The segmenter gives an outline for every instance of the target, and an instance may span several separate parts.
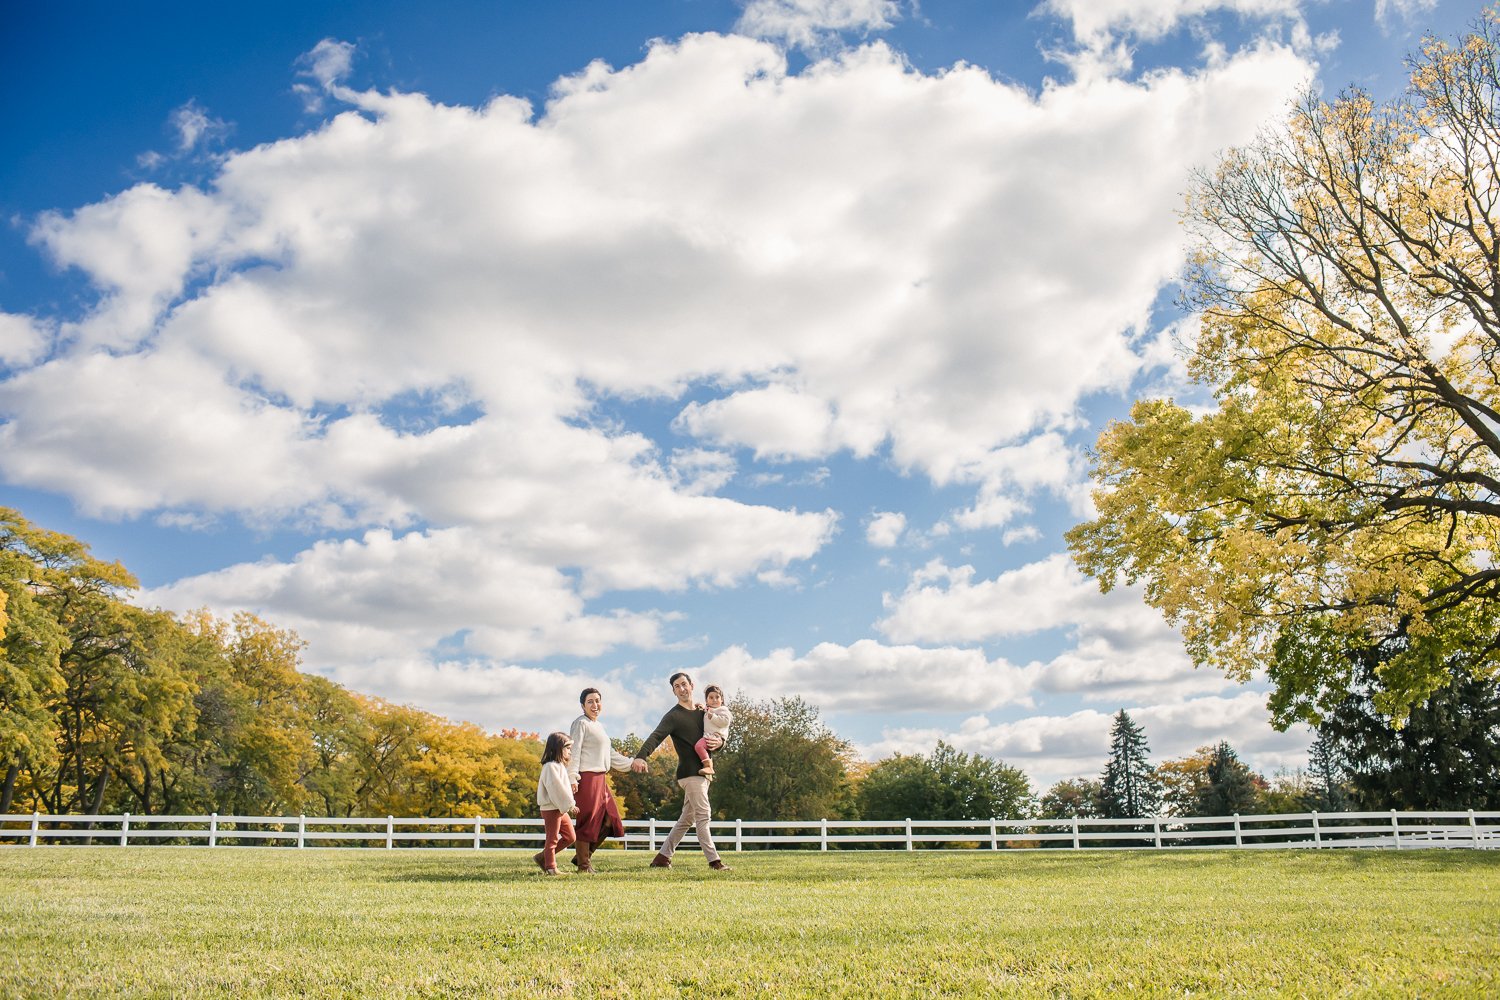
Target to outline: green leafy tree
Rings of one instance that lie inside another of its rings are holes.
[[[1295,813],[1314,808],[1312,804],[1316,796],[1310,774],[1300,769],[1287,770],[1282,768],[1265,781],[1257,796],[1255,809],[1257,813],[1272,814]]]
[[[55,666],[61,681],[45,704],[54,721],[56,753],[45,762],[31,761],[30,790],[50,812],[101,812],[114,790],[111,779],[128,769],[161,768],[164,747],[192,723],[192,681],[182,668],[178,627],[168,615],[132,607],[123,598],[137,583],[122,565],[93,559],[84,543],[53,532],[18,530],[17,518],[7,521],[15,551],[24,551],[32,570],[26,585],[37,606],[56,624],[62,636]]]
[[[966,754],[941,741],[931,755],[896,755],[876,764],[860,784],[858,802],[860,815],[866,819],[961,819],[1024,818],[1030,816],[1035,806],[1028,779],[1022,771],[1001,761],[975,754]]]
[[[1057,782],[1043,794],[1038,803],[1037,817],[1047,819],[1088,818],[1103,816],[1102,785],[1101,781],[1079,777]]]
[[[307,791],[314,808],[328,816],[351,816],[356,812],[357,762],[359,755],[358,740],[363,729],[359,701],[339,685],[318,676],[304,676],[301,690],[301,701],[310,731],[312,752],[299,779]]]
[[[10,812],[18,779],[24,769],[50,770],[57,760],[57,725],[52,706],[66,685],[60,669],[60,655],[67,642],[65,631],[32,592],[44,570],[38,561],[63,548],[61,537],[38,529],[11,508],[0,508],[0,769],[0,813]]]
[[[712,797],[716,816],[776,820],[813,819],[850,816],[854,806],[847,772],[853,749],[820,721],[817,708],[796,697],[757,702],[737,696],[728,703],[734,719],[726,745],[714,754],[716,777]]]
[[[1348,649],[1385,649],[1371,696],[1377,710],[1397,720],[1447,683],[1455,660],[1476,672],[1494,673],[1500,631],[1500,408],[1500,279],[1495,164],[1500,161],[1500,41],[1492,9],[1459,45],[1426,39],[1405,98],[1382,107],[1356,90],[1329,104],[1309,95],[1292,109],[1286,122],[1195,179],[1185,215],[1196,242],[1187,298],[1203,319],[1187,360],[1190,375],[1213,396],[1215,408],[1201,415],[1169,400],[1143,400],[1102,434],[1096,447],[1097,519],[1074,528],[1068,539],[1078,564],[1104,588],[1139,583],[1148,601],[1180,628],[1192,659],[1243,679],[1264,668],[1275,687],[1270,707],[1279,726],[1300,719],[1316,726],[1349,692],[1356,667],[1343,654]]]
[[[1149,748],[1142,728],[1134,722],[1125,710],[1121,709],[1114,719],[1111,731],[1110,755],[1101,778],[1099,803],[1102,815],[1109,818],[1145,817],[1155,814],[1160,801],[1160,785],[1147,758]]]
[[[1208,782],[1207,774],[1214,747],[1205,745],[1185,757],[1163,761],[1156,767],[1156,775],[1162,789],[1162,804],[1168,813],[1175,816],[1191,816],[1200,815],[1199,804]]]
[[[190,811],[202,804],[196,800],[197,782],[190,763],[178,752],[183,746],[202,745],[206,734],[200,733],[197,697],[204,676],[222,668],[222,653],[165,612],[134,612],[137,619],[135,638],[124,657],[131,668],[118,674],[130,699],[124,702],[129,721],[116,727],[120,738],[106,760],[120,785],[107,801],[110,811],[128,811],[145,814]],[[131,703],[144,706],[144,710],[129,710]]]

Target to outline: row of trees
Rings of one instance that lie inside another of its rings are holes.
[[[81,542],[34,526],[13,509],[0,510],[0,813],[21,809],[56,813],[223,814],[433,815],[450,814],[524,815],[532,810],[541,746],[529,733],[487,734],[479,728],[353,692],[297,669],[303,643],[295,634],[243,613],[226,622],[202,611],[181,617],[136,607],[123,598],[137,584],[123,566],[94,559]]]
[[[1466,677],[1414,707],[1400,726],[1377,711],[1368,697],[1348,696],[1316,732],[1307,769],[1280,773],[1269,779],[1249,768],[1226,741],[1201,747],[1190,755],[1151,766],[1144,731],[1123,709],[1114,718],[1109,759],[1099,779],[1079,778],[1057,783],[1039,801],[1039,815],[1046,817],[1090,816],[1120,818],[1154,815],[1203,816],[1304,811],[1500,808],[1500,684]]]
[[[534,733],[494,733],[354,692],[298,669],[303,642],[293,633],[243,613],[226,621],[201,610],[184,616],[134,606],[126,598],[138,584],[124,566],[95,559],[80,540],[33,525],[14,509],[0,509],[0,812],[285,815],[484,815],[502,817],[534,814],[541,745]],[[1016,768],[940,745],[931,756],[899,756],[872,766],[856,760],[849,744],[823,725],[815,708],[795,698],[762,703],[736,698],[734,736],[720,757],[716,802],[720,815],[787,818],[1021,815],[1030,805],[1026,777]],[[627,816],[674,816],[680,801],[672,752],[663,748],[642,777],[611,776]],[[631,753],[641,741],[633,735],[617,743]]]
[[[716,814],[727,817],[930,819],[1192,816],[1347,810],[1500,808],[1500,685],[1469,679],[1453,689],[1443,689],[1412,710],[1401,726],[1376,711],[1368,698],[1350,697],[1316,734],[1307,768],[1265,776],[1251,769],[1226,740],[1206,745],[1185,756],[1151,764],[1144,730],[1122,709],[1113,720],[1109,757],[1099,777],[1061,780],[1037,798],[1022,770],[980,754],[966,754],[942,742],[929,754],[899,754],[873,764],[855,759],[851,747],[818,722],[816,710],[798,698],[759,703],[737,698],[732,702],[737,724],[716,765],[721,777],[714,791]],[[624,793],[637,815],[674,815],[678,801],[671,757],[657,757],[648,782]],[[626,753],[639,745],[633,736],[619,742]]]
[[[0,509],[0,812],[285,815],[533,815],[541,745],[533,733],[494,733],[354,692],[298,669],[303,642],[293,633],[244,613],[226,621],[202,611],[182,616],[136,607],[124,598],[136,584],[124,567],[94,559],[78,540],[33,526],[14,510]],[[1226,743],[1152,767],[1143,733],[1123,710],[1115,720],[1109,760],[1100,778],[1061,782],[1036,800],[1021,769],[940,743],[932,752],[864,762],[799,698],[731,701],[737,723],[717,760],[716,811],[721,817],[882,819],[1171,814],[1202,815],[1294,809],[1500,807],[1500,691],[1494,681],[1468,675],[1413,708],[1399,730],[1363,694],[1346,697],[1322,727],[1309,772],[1268,779],[1250,772]],[[674,816],[680,801],[672,752],[663,748],[645,775],[612,777],[627,816]],[[641,741],[632,734],[616,743],[632,754]]]
[[[1165,761],[1153,767],[1148,760],[1149,749],[1143,729],[1122,709],[1112,724],[1110,755],[1100,779],[1077,778],[1057,783],[1039,801],[1039,815],[1050,818],[1077,817],[1129,818],[1156,815],[1203,816],[1339,809],[1351,804],[1345,771],[1329,767],[1326,742],[1315,747],[1314,764],[1308,771],[1279,775],[1271,782],[1245,765],[1231,745],[1224,741],[1202,747],[1182,758]]]

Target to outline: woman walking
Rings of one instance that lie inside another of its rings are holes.
[[[608,770],[629,771],[632,759],[615,751],[604,728],[598,719],[602,711],[602,696],[596,688],[585,688],[579,698],[584,713],[572,723],[570,732],[573,748],[569,771],[576,788],[575,795],[579,812],[575,825],[577,837],[573,862],[581,873],[594,873],[591,856],[609,836],[624,837],[624,829],[617,805],[607,780]]]

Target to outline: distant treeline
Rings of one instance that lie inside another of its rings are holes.
[[[242,612],[225,621],[203,610],[182,616],[138,607],[125,600],[138,584],[122,565],[96,559],[73,537],[35,527],[15,510],[0,507],[0,812],[291,815],[533,816],[541,750],[537,734],[508,730],[497,733],[351,691],[298,669],[304,642],[294,633]],[[1321,738],[1313,769],[1267,779],[1248,770],[1225,743],[1152,768],[1145,761],[1144,736],[1130,723],[1123,745],[1117,716],[1111,757],[1101,778],[1060,782],[1037,799],[1021,769],[940,743],[932,752],[866,762],[819,720],[818,709],[795,697],[759,702],[736,696],[731,739],[717,757],[716,816],[764,819],[951,819],[1040,816],[1253,813],[1306,808],[1487,806],[1485,780],[1443,784],[1430,757],[1404,762],[1392,753],[1352,762],[1349,738]],[[1476,743],[1494,759],[1500,702],[1491,683],[1458,693],[1471,721],[1477,703],[1493,716],[1453,735],[1452,712],[1413,714],[1417,740],[1474,761]],[[610,777],[628,817],[675,817],[680,801],[673,755],[663,747],[646,774]],[[1453,803],[1421,800],[1438,784]],[[615,743],[631,754],[641,741],[634,733]],[[1414,767],[1427,776],[1426,783],[1406,776]]]

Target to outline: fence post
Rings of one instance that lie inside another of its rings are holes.
[[[1240,819],[1240,814],[1235,811],[1234,816],[1235,846],[1239,847],[1243,846]]]
[[[820,851],[828,851],[828,821],[824,818],[820,820]]]
[[[1156,849],[1161,849],[1162,845],[1161,841],[1160,820],[1160,816],[1156,814],[1153,818],[1153,829],[1154,845]]]
[[[217,838],[217,829],[218,815],[215,811],[210,817],[209,840],[209,846],[212,847],[216,846]]]
[[[1401,849],[1401,845],[1397,810],[1391,809],[1391,820],[1393,831],[1394,846],[1397,850]]]
[[[305,814],[299,814],[298,820],[297,841],[296,845],[299,849],[304,847],[305,827]]]
[[[906,847],[906,851],[914,851],[914,846],[912,820],[908,817],[905,821]]]
[[[29,846],[35,847],[38,843],[39,817],[40,813],[34,810],[30,831],[30,837]]]
[[[481,847],[481,829],[482,817],[476,815],[475,822],[473,848],[478,851]]]
[[[742,851],[742,818],[736,818],[735,823],[735,847],[734,849],[737,853]]]
[[[656,836],[656,820],[653,816],[649,821],[649,841],[648,839],[649,848],[653,853],[657,851]]]
[[[127,812],[123,814],[121,822],[119,843],[122,847],[127,846],[129,828],[130,814]]]
[[[1317,810],[1312,810],[1312,822],[1315,848],[1321,848],[1321,831],[1320,827],[1319,814]]]
[[[1080,843],[1078,818],[1076,815],[1072,817],[1072,845],[1075,850],[1080,849]]]
[[[1472,845],[1474,849],[1479,849],[1480,845],[1479,836],[1474,810],[1472,808],[1468,810],[1468,819],[1471,832]]]
[[[992,817],[990,821],[990,830],[991,850],[999,850],[999,844],[997,832],[997,824],[996,819]]]

